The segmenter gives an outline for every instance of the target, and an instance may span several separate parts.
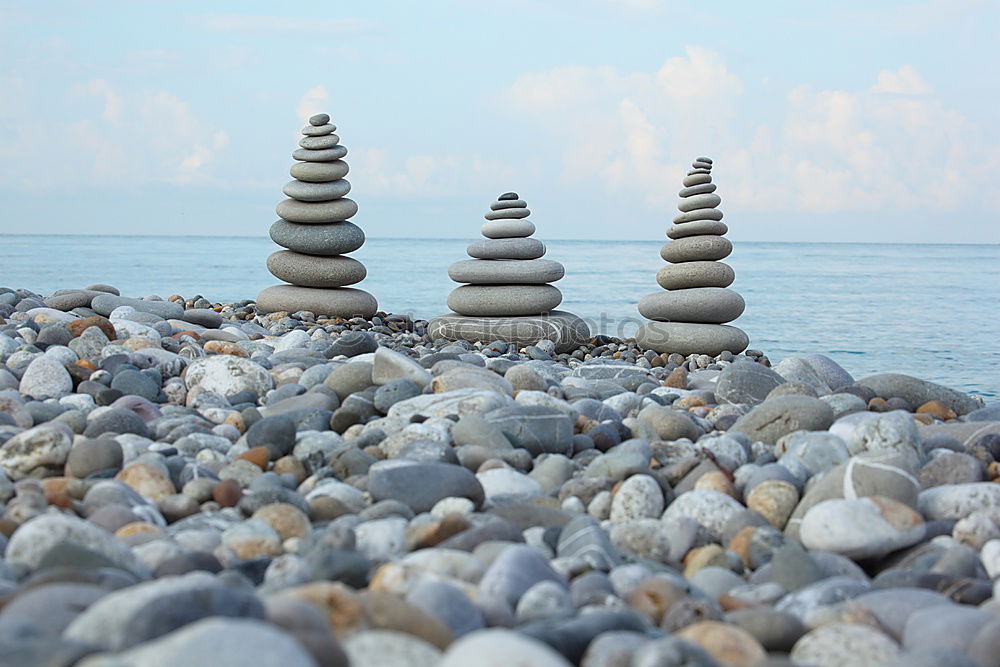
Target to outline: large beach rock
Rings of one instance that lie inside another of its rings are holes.
[[[743,433],[751,439],[773,444],[784,435],[799,430],[818,431],[827,429],[833,421],[833,412],[827,404],[815,398],[799,395],[784,395],[768,399],[737,420],[729,430]]]
[[[881,495],[855,499],[828,500],[813,506],[803,517],[799,530],[800,539],[805,547],[814,551],[828,551],[841,554],[856,560],[881,557],[891,552],[919,542],[924,537],[925,527],[920,514],[903,504]]]
[[[888,399],[898,397],[904,399],[916,408],[930,401],[937,400],[944,403],[959,415],[964,415],[981,407],[981,404],[970,396],[945,386],[903,374],[893,373],[881,373],[858,380],[857,384],[870,388],[881,398]]]
[[[746,404],[752,407],[761,404],[771,391],[787,381],[772,369],[751,361],[739,361],[725,367],[719,375],[716,383],[715,394],[720,401],[735,404]]]

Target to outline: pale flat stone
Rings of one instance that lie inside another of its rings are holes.
[[[320,136],[330,134],[336,130],[336,126],[328,123],[317,126],[308,125],[302,128],[301,134],[308,136]]]
[[[347,220],[358,212],[358,204],[349,198],[342,198],[336,200],[324,202],[301,202],[294,199],[285,199],[277,205],[276,210],[278,216],[291,222],[310,223],[326,223]]]
[[[294,312],[305,310],[318,315],[327,315],[348,318],[357,316],[369,319],[378,311],[378,303],[372,295],[362,290],[353,288],[335,288],[329,289],[305,287],[290,285],[274,285],[263,290],[257,297],[257,306],[259,311],[266,313],[281,311]]]
[[[548,312],[556,308],[562,300],[561,291],[550,285],[464,285],[452,291],[447,300],[448,307],[459,314],[476,317],[494,317],[536,315]]]
[[[497,210],[513,208],[527,208],[527,202],[518,198],[513,200],[499,200],[491,203],[490,208],[495,211]]]
[[[720,236],[693,236],[670,241],[662,247],[660,254],[665,261],[675,263],[698,261],[711,261],[725,259],[732,251],[732,243],[727,239]]]
[[[728,228],[726,224],[715,220],[698,220],[698,221],[676,224],[669,228],[667,232],[667,236],[672,239],[685,238],[685,237],[705,235],[713,235],[722,236],[728,232]]]
[[[541,241],[531,238],[507,238],[503,239],[489,239],[472,243],[467,247],[467,252],[471,257],[481,259],[518,259],[527,260],[541,258],[545,253],[545,246]]]
[[[431,339],[461,340],[488,343],[499,339],[522,348],[544,339],[555,341],[557,352],[567,352],[585,343],[590,337],[590,329],[582,319],[568,312],[555,310],[544,315],[521,317],[492,318],[488,317],[468,317],[452,313],[435,318],[429,323],[428,334]]]
[[[507,220],[496,220],[490,221],[484,224],[481,229],[481,233],[486,237],[490,239],[521,238],[526,238],[531,236],[535,231],[535,225],[531,221],[522,219],[509,219]]]
[[[267,261],[268,270],[279,279],[302,287],[341,287],[358,283],[366,277],[366,271],[364,265],[352,258],[344,256],[317,256],[297,253],[290,250],[281,250],[270,255]]]
[[[365,240],[365,235],[361,228],[348,221],[319,224],[307,224],[291,222],[279,218],[270,228],[270,237],[276,244],[297,252],[312,255],[332,256],[349,253],[361,247]]]
[[[725,288],[732,284],[735,278],[735,273],[730,266],[722,262],[706,261],[693,261],[666,265],[659,270],[656,277],[657,283],[666,290],[681,290],[699,287],[716,287]]]
[[[677,224],[699,220],[722,220],[724,216],[723,212],[716,208],[704,208],[702,209],[697,209],[681,213],[673,218],[672,223]]]
[[[299,142],[299,147],[312,150],[320,150],[333,148],[339,144],[340,138],[337,134],[332,134],[316,137],[303,137]]]
[[[449,267],[449,277],[456,282],[476,284],[545,284],[560,280],[564,275],[564,267],[558,262],[544,259],[526,260],[488,260],[474,259],[456,262]]]
[[[343,158],[347,155],[347,148],[341,145],[337,145],[336,147],[328,149],[315,150],[300,148],[294,151],[292,154],[293,159],[301,161],[312,162],[329,162]]]
[[[720,324],[731,321],[739,317],[745,309],[744,299],[733,290],[716,287],[697,287],[672,291],[659,292],[648,295],[639,301],[638,310],[645,317],[652,320],[667,322],[682,322]]]
[[[685,198],[700,194],[706,194],[716,192],[717,186],[712,183],[705,183],[686,187],[679,191],[678,196],[682,198]]]
[[[485,219],[489,220],[512,219],[519,219],[528,217],[530,214],[530,210],[526,208],[512,208],[514,207],[497,210],[491,210],[484,215]]]
[[[296,180],[291,181],[283,187],[283,193],[288,197],[301,201],[317,202],[322,201],[328,201],[344,197],[350,192],[351,186],[347,180],[340,179],[334,181],[315,183]]]
[[[682,182],[684,186],[688,187],[701,184],[711,183],[711,175],[707,173],[696,173],[685,177]]]
[[[711,209],[721,205],[721,197],[713,193],[714,194],[701,194],[681,199],[678,205],[678,209],[682,212],[687,212],[700,209]]]
[[[301,162],[293,164],[290,169],[290,175],[298,180],[318,183],[335,181],[344,177],[349,171],[349,167],[347,163],[341,160],[335,160],[331,162]]]
[[[648,322],[639,329],[635,337],[640,348],[653,350],[659,353],[700,354],[715,356],[727,350],[737,355],[748,347],[749,340],[745,332],[735,327],[726,325],[674,322]]]

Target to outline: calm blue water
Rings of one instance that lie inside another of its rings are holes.
[[[824,352],[858,376],[881,371],[904,372],[990,397],[1000,396],[1000,246],[760,243],[743,242],[727,260],[738,274],[734,287],[746,298],[747,312],[735,323],[749,333],[752,347],[763,349],[774,361],[798,352]],[[42,293],[99,282],[111,283],[128,295],[200,294],[215,302],[253,298],[261,288],[275,282],[265,268],[265,258],[276,248],[267,237],[177,237],[38,236],[0,235],[0,285],[26,288]],[[636,310],[638,299],[658,289],[654,275],[663,263],[658,254],[662,240],[634,242],[600,241],[547,241],[547,257],[564,263],[567,276],[557,284],[565,296],[561,307],[588,319],[596,331],[621,336],[631,335],[642,321]],[[366,264],[369,276],[360,286],[376,295],[382,309],[427,318],[444,312],[447,293],[456,286],[447,276],[447,266],[464,257],[469,239],[369,239],[361,250],[351,255]]]

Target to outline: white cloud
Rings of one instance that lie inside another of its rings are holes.
[[[900,67],[897,71],[883,70],[879,72],[876,83],[870,90],[875,93],[883,93],[905,95],[923,95],[933,93],[932,89],[913,66],[908,64]]]
[[[329,99],[329,94],[324,86],[318,85],[306,91],[300,99],[296,108],[296,112],[300,120],[304,121],[313,115],[326,111],[325,108]]]
[[[210,31],[225,32],[290,32],[304,34],[344,34],[360,32],[370,27],[370,21],[354,18],[296,18],[292,17],[242,14],[203,14],[189,17],[189,21],[197,27]]]
[[[763,105],[743,102],[744,84],[717,53],[698,47],[687,47],[685,56],[670,57],[656,72],[624,72],[612,67],[569,66],[521,75],[505,93],[515,111],[546,130],[564,164],[562,178],[569,183],[602,189],[609,195],[641,196],[651,208],[672,207],[682,178],[692,157],[703,154],[716,158],[720,192],[726,201],[745,210],[818,212],[913,209],[945,210],[985,200],[973,194],[991,190],[988,175],[1000,165],[1000,146],[988,144],[975,124],[945,103],[912,65],[879,72],[873,87],[854,90],[815,90],[808,86],[796,86],[784,97],[773,97]],[[1000,196],[987,194],[990,206],[1000,209]]]

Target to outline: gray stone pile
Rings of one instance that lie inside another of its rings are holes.
[[[284,186],[283,191],[288,198],[277,205],[279,219],[270,228],[270,238],[285,249],[268,256],[267,267],[273,275],[289,284],[271,286],[261,292],[257,300],[258,307],[265,312],[289,311],[294,312],[303,310],[326,315],[346,317],[371,317],[377,310],[377,302],[371,294],[359,289],[347,287],[363,280],[366,275],[365,265],[345,255],[360,248],[365,240],[364,231],[348,220],[358,212],[358,204],[346,196],[352,187],[345,177],[350,167],[343,159],[347,154],[327,114],[317,114],[310,118],[293,158],[298,161],[289,170],[294,179]]]
[[[450,279],[464,284],[451,292],[446,302],[453,313],[436,318],[430,322],[430,336],[450,340],[485,341],[499,340],[525,347],[545,338],[554,341],[559,351],[573,349],[589,338],[589,328],[581,319],[571,313],[555,310],[562,300],[561,291],[550,284],[564,277],[564,268],[560,263],[542,258],[546,251],[544,243],[531,237],[536,226],[527,219],[530,214],[527,204],[513,192],[507,192],[492,203],[481,232],[486,239],[469,245],[467,251],[471,259],[457,262],[449,268]]]
[[[749,341],[743,330],[725,324],[736,319],[743,313],[745,306],[743,298],[729,287],[735,279],[733,268],[720,261],[732,253],[732,244],[724,236],[729,227],[722,222],[723,214],[718,208],[721,201],[711,177],[712,159],[700,156],[692,164],[692,169],[684,178],[678,206],[680,213],[666,234],[671,240],[661,248],[661,257],[669,263],[656,274],[657,283],[666,291],[647,295],[638,304],[639,313],[653,321],[643,326],[635,337],[643,348],[669,353],[717,355],[723,351],[738,353],[746,349]]]

